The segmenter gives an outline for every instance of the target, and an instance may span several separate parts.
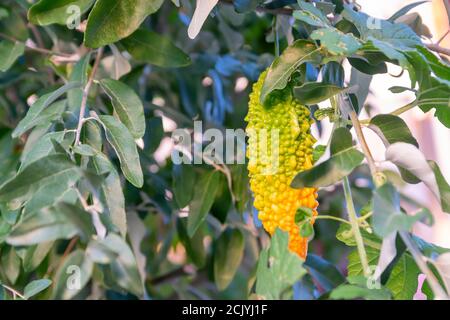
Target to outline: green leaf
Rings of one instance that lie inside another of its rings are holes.
[[[121,42],[134,59],[144,62],[156,65],[156,66],[173,68],[186,66],[191,64],[191,60],[189,56],[173,44],[169,39],[149,30],[139,29],[129,37],[121,41]]]
[[[7,238],[7,242],[12,245],[18,246],[27,245],[35,245],[43,242],[47,242],[59,239],[70,239],[79,233],[79,228],[75,225],[64,215],[53,207],[44,209],[43,209],[33,214],[27,216],[15,227]]]
[[[42,96],[31,106],[26,115],[24,119],[21,120],[11,135],[15,138],[18,137],[34,126],[38,125],[40,121],[46,120],[40,118],[45,108],[46,108],[52,104],[60,97],[68,91],[72,89],[80,87],[81,84],[77,82],[70,82],[65,85],[61,87],[53,92],[46,94]]]
[[[383,74],[387,72],[387,68],[386,64],[382,61],[380,61],[375,64],[373,63],[369,60],[364,58],[365,57],[351,58],[349,56],[348,60],[352,67],[363,73],[370,75],[381,74]]]
[[[3,271],[7,279],[11,284],[15,284],[20,274],[21,268],[21,261],[16,251],[13,247],[7,246],[2,248],[0,262],[2,267],[2,271]]]
[[[239,229],[227,228],[220,236],[217,240],[214,256],[214,278],[217,288],[221,291],[225,290],[229,285],[233,279],[241,263],[243,257],[245,245],[244,236],[242,232]]]
[[[345,282],[345,278],[341,273],[336,266],[319,256],[312,254],[308,254],[307,258],[304,264],[304,266],[315,280],[319,282],[320,286],[327,291],[331,290],[336,287]]]
[[[418,2],[411,3],[403,7],[396,12],[389,18],[388,17],[388,21],[393,22],[406,14],[411,10],[417,6],[430,1],[416,1]]]
[[[327,160],[319,164],[308,170],[303,171],[296,175],[291,183],[291,187],[295,188],[314,187],[323,187],[331,185],[335,183],[351,173],[356,167],[360,165],[364,158],[364,155],[353,146],[351,133],[345,128],[339,128],[334,131],[331,142],[331,157]]]
[[[79,110],[81,106],[83,94],[83,89],[86,84],[88,80],[88,72],[91,55],[92,54],[88,53],[81,58],[75,65],[69,77],[69,81],[75,83],[81,83],[80,87],[72,89],[68,91],[67,95],[69,110],[75,112]]]
[[[76,250],[67,256],[56,272],[54,279],[54,289],[52,295],[52,299],[61,300],[69,300],[75,297],[86,285],[89,281],[92,275],[94,265],[90,258],[81,250]]]
[[[204,234],[201,228],[197,230],[197,231],[191,239],[188,235],[186,228],[186,219],[181,219],[177,219],[177,228],[178,236],[181,242],[185,248],[187,254],[192,261],[198,268],[202,268],[206,262],[206,254],[204,244]]]
[[[310,82],[308,82],[298,87],[294,87],[294,93],[295,97],[301,104],[308,105],[313,105],[323,101],[327,100],[346,89],[331,84]]]
[[[122,236],[125,236],[127,232],[127,220],[125,208],[125,200],[118,172],[106,156],[102,154],[96,154],[92,161],[97,174],[101,175],[108,174],[101,186],[101,194],[102,202],[105,206],[106,211],[109,215],[113,223],[119,230]]]
[[[118,41],[132,34],[141,24],[147,16],[155,12],[162,6],[163,0],[118,0],[113,3],[108,0],[98,0],[89,15],[84,41],[86,46],[92,48],[98,48]]]
[[[144,136],[145,130],[145,123],[144,108],[141,101],[136,93],[127,85],[117,80],[109,79],[104,79],[99,82],[104,91],[107,93],[111,100],[115,113],[120,121],[127,127],[134,138],[138,139]]]
[[[28,299],[34,296],[47,289],[52,283],[52,281],[48,279],[42,279],[38,280],[35,280],[26,285],[24,289],[24,295],[25,299]]]
[[[17,42],[13,43],[13,42],[6,40],[0,41],[0,71],[3,72],[7,71],[15,62],[18,58],[24,54],[25,49],[25,45],[21,42]]]
[[[35,141],[29,141],[34,143],[28,148],[26,146],[21,156],[22,157],[21,162],[21,166],[19,170],[20,171],[22,170],[31,163],[39,159],[48,155],[54,151],[52,141],[56,141],[60,143],[62,142],[66,134],[65,132],[62,131],[58,132],[50,132],[45,134]],[[38,128],[34,129],[38,131]],[[44,129],[47,130],[47,128]],[[75,135],[72,136],[75,137]]]
[[[358,276],[354,277],[348,277],[349,284],[345,284],[338,287],[330,293],[330,299],[341,300],[351,300],[361,298],[369,300],[389,300],[391,297],[389,290],[385,288],[375,289],[371,289],[367,287],[367,279],[363,276]]]
[[[92,215],[79,207],[72,204],[68,203],[61,202],[55,206],[55,209],[66,217],[73,225],[77,227],[79,236],[83,241],[87,242],[94,233],[95,235],[95,231],[92,220]]]
[[[318,40],[320,41],[322,46],[326,48],[329,53],[333,55],[350,55],[355,52],[362,46],[358,39],[351,34],[345,34],[337,29],[331,28],[328,27],[315,30],[310,35],[311,39]]]
[[[180,165],[174,165],[172,171],[172,176],[174,197],[177,204],[179,208],[183,208],[187,206],[191,200],[194,192],[196,179],[196,175],[193,166],[188,164],[182,164]]]
[[[417,266],[413,258],[408,254],[403,254],[399,261],[395,265],[385,286],[390,289],[392,293],[395,300],[412,300],[417,289],[418,285],[418,277],[421,272]]]
[[[219,186],[220,176],[221,173],[217,171],[210,171],[202,176],[195,188],[193,198],[190,205],[187,228],[189,237],[192,237],[205,219],[213,204]]]
[[[313,42],[305,40],[298,40],[284,50],[280,57],[276,58],[269,69],[262,88],[260,98],[261,103],[264,103],[269,94],[275,90],[280,90],[285,88],[291,76],[298,68],[302,64],[306,62],[313,62],[317,63],[320,62],[321,58],[319,50]]]
[[[418,148],[418,143],[416,139],[412,135],[412,134],[404,120],[397,116],[388,114],[380,114],[372,118],[368,127],[373,130],[383,141],[386,146],[399,142],[409,143],[414,145]]]
[[[376,234],[384,238],[390,235],[394,232],[401,231],[409,231],[416,222],[424,218],[424,214],[417,214],[414,216],[407,215],[401,212],[400,207],[400,198],[398,193],[392,185],[388,183],[374,190],[373,203],[373,229]]]
[[[23,268],[26,273],[33,271],[40,266],[40,265],[44,260],[50,251],[53,247],[55,241],[51,241],[47,242],[43,242],[33,246],[28,247],[25,255],[23,259]]]
[[[128,130],[127,127],[113,117],[108,115],[100,115],[99,118],[104,128],[108,142],[112,145],[119,159],[122,171],[127,180],[135,186],[139,188],[143,186],[144,180],[136,144],[131,134]]]
[[[118,235],[111,233],[104,239],[98,241],[106,251],[109,251],[117,256],[109,265],[105,266],[112,275],[115,282],[122,288],[130,292],[139,297],[143,296],[143,284],[137,266],[136,260],[128,244]]]
[[[435,162],[431,162],[426,160],[424,155],[418,148],[413,145],[400,142],[391,145],[386,151],[386,160],[390,161],[402,168],[406,170],[424,183],[441,203],[442,210],[450,213],[450,188]]]
[[[256,289],[256,293],[261,299],[273,300],[282,298],[282,293],[305,275],[306,271],[303,267],[303,261],[299,256],[288,249],[288,243],[289,237],[288,233],[282,231],[278,228],[271,239],[270,246],[262,251],[259,258],[257,270]]]
[[[57,154],[53,154],[42,158],[29,165],[13,178],[0,187],[0,201],[6,202],[17,199],[25,199],[41,188],[59,181],[65,181],[68,186],[73,185],[81,176],[81,171],[73,162],[69,161],[65,155]]]
[[[70,21],[70,17],[75,13],[68,9],[72,6],[77,6],[81,14],[85,13],[91,7],[95,0],[41,0],[35,4],[29,9],[28,14],[28,20],[34,24],[43,26],[55,23],[57,24],[66,25]]]
[[[329,27],[330,24],[326,16],[318,9],[312,4],[301,1],[297,2],[302,10],[295,10],[293,13],[293,17],[298,20],[302,21],[312,26],[319,27]]]

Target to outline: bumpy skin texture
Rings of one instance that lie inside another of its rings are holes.
[[[260,102],[260,93],[267,71],[264,71],[254,86],[250,96],[248,116],[244,119],[248,122],[247,131],[249,138],[248,142],[247,155],[249,159],[248,167],[250,179],[250,187],[254,195],[254,206],[259,212],[259,217],[266,231],[273,235],[277,227],[289,233],[289,249],[305,259],[307,254],[308,240],[300,236],[299,228],[295,222],[296,211],[300,207],[307,207],[312,209],[315,217],[317,213],[317,190],[313,188],[293,189],[290,184],[294,176],[299,172],[312,167],[312,147],[315,141],[309,130],[312,123],[309,110],[293,99],[289,89],[277,94],[277,98],[270,98],[269,105],[265,108]],[[278,129],[279,138],[272,136],[270,132],[277,132]],[[278,167],[276,163],[276,150],[278,150]],[[266,130],[266,137],[260,132]],[[263,141],[267,141],[264,147]]]

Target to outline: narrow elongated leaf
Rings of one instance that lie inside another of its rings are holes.
[[[182,67],[191,64],[191,60],[189,56],[173,44],[169,39],[149,30],[139,29],[129,37],[125,39],[121,42],[134,59],[156,65],[162,67]]]
[[[290,186],[294,188],[313,187],[323,187],[331,185],[335,183],[351,173],[356,167],[360,165],[364,158],[364,155],[353,146],[351,133],[345,128],[339,128],[334,131],[331,143],[331,157],[327,160],[319,164],[308,170],[301,172],[295,176]]]
[[[211,208],[218,189],[219,184],[220,172],[215,171],[211,171],[203,175],[195,189],[193,199],[190,205],[187,228],[189,237],[193,237],[195,233],[201,224],[205,219],[208,213]]]
[[[103,88],[110,98],[116,114],[118,118],[129,130],[135,139],[143,137],[145,130],[145,122],[144,109],[141,101],[136,93],[127,85],[119,81],[111,79],[104,79],[99,82],[102,88]]]
[[[52,281],[48,279],[42,279],[38,280],[35,280],[31,282],[25,287],[24,292],[24,296],[27,300],[28,299],[34,296],[47,289],[52,283]]]
[[[274,60],[267,74],[261,93],[260,99],[262,103],[264,103],[268,95],[275,90],[279,90],[285,88],[291,76],[303,62],[319,62],[320,60],[319,50],[313,42],[302,40],[297,40],[292,45],[285,49],[281,55]]]
[[[303,261],[294,253],[288,249],[288,245],[289,235],[277,228],[271,240],[270,246],[262,251],[259,258],[257,270],[256,289],[256,294],[260,297],[267,300],[282,299],[282,293],[300,279],[307,272],[303,267]]]
[[[214,278],[216,285],[219,290],[225,290],[229,285],[233,279],[241,263],[245,245],[243,233],[238,229],[227,228],[220,236],[217,240],[214,257]]]
[[[309,82],[294,88],[294,94],[296,98],[301,104],[308,105],[312,105],[326,100],[336,95],[346,89],[331,84],[321,83]]]
[[[112,222],[119,230],[122,236],[125,236],[127,232],[127,219],[125,209],[125,200],[118,172],[106,156],[102,154],[96,154],[93,159],[93,165],[97,174],[101,175],[108,174],[101,186],[101,196],[107,212],[110,216]]]
[[[113,2],[109,0],[98,0],[96,3],[89,16],[84,40],[87,47],[96,48],[110,44],[122,39],[130,35],[137,29],[147,16],[157,11],[163,3],[163,0],[117,0]]]
[[[63,300],[69,300],[76,296],[86,285],[89,281],[92,275],[94,265],[90,258],[81,250],[77,250],[68,255],[67,257],[60,266],[57,271],[54,280],[55,286],[52,295],[52,299]]]
[[[95,0],[41,0],[35,4],[29,9],[28,14],[28,18],[31,23],[44,26],[55,23],[65,25],[70,21],[75,12],[72,10],[72,6],[76,6],[78,9],[77,13],[83,14],[91,7]]]
[[[22,42],[13,42],[6,40],[0,41],[0,71],[3,72],[7,71],[15,62],[20,56],[24,54],[25,46]]]
[[[19,256],[14,248],[10,246],[7,246],[2,248],[0,263],[1,263],[3,272],[4,272],[7,279],[11,284],[15,284],[20,274],[21,261]]]
[[[89,64],[91,55],[92,54],[88,53],[77,62],[72,71],[69,78],[70,82],[79,83],[81,84],[80,87],[72,89],[68,91],[67,95],[69,110],[73,112],[78,111],[81,106],[82,99],[83,95],[83,91],[82,87],[84,87],[88,80],[88,74]]]
[[[68,218],[54,208],[47,208],[30,215],[24,218],[17,227],[15,227],[7,238],[7,242],[14,246],[34,245],[39,243],[52,241],[60,239],[70,239],[79,233],[79,228],[72,223]]]
[[[418,1],[409,4],[403,7],[396,12],[389,18],[388,17],[388,21],[393,22],[406,14],[411,10],[416,7],[424,3],[429,2],[427,1]]]
[[[0,187],[0,201],[10,201],[16,199],[21,199],[26,198],[32,193],[45,186],[62,180],[66,181],[67,185],[71,185],[77,181],[81,176],[81,171],[73,162],[69,161],[65,155],[55,154],[39,159],[31,164],[9,181],[4,184]]]
[[[175,200],[180,208],[186,207],[192,199],[195,187],[196,175],[194,169],[192,165],[184,164],[179,165],[174,165],[172,170],[173,182],[173,189]]]
[[[370,122],[369,128],[373,130],[383,141],[386,146],[398,142],[403,142],[412,144],[418,147],[417,140],[413,137],[411,132],[405,122],[399,117],[394,115],[384,114],[380,114],[372,118]]]
[[[100,115],[99,117],[105,129],[107,140],[113,147],[120,161],[122,172],[129,182],[140,188],[144,182],[140,161],[136,145],[132,136],[126,127],[112,116],[104,115]]]
[[[29,272],[33,271],[43,262],[45,258],[53,247],[54,243],[52,240],[48,242],[43,242],[38,244],[34,246],[28,247],[27,251],[23,259],[23,267],[25,272]]]
[[[78,82],[70,82],[55,91],[42,96],[31,106],[26,115],[25,118],[20,121],[18,125],[13,132],[12,136],[17,137],[19,136],[35,125],[37,125],[38,118],[44,110],[46,108],[52,104],[60,97],[68,91],[75,88],[80,87],[81,84]]]
[[[201,228],[197,230],[194,236],[191,238],[188,236],[186,228],[186,219],[177,219],[177,228],[178,236],[181,242],[185,248],[188,255],[192,261],[198,268],[202,268],[206,262],[206,253],[204,245],[204,233]]]

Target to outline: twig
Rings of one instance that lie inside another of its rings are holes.
[[[32,46],[17,39],[1,32],[0,33],[0,37],[10,41],[15,42],[23,43],[27,49],[40,53],[50,55],[62,57],[66,58],[70,58],[73,56],[72,55],[64,53],[57,52],[43,48]]]
[[[399,231],[400,235],[403,241],[410,252],[422,273],[423,273],[427,276],[427,280],[433,292],[436,299],[440,300],[444,299],[448,301],[449,297],[445,292],[440,285],[438,280],[433,273],[426,263],[420,251],[410,238],[409,234],[403,231]]]
[[[349,219],[355,239],[357,247],[358,252],[365,276],[370,276],[370,270],[368,262],[367,255],[364,245],[364,240],[363,240],[359,226],[358,218],[354,207],[352,195],[348,177],[343,178],[343,183],[344,193]]]
[[[26,300],[27,300],[26,297],[14,289],[4,284],[2,284],[2,286],[13,294],[13,298],[15,301],[16,296],[19,296],[21,299]]]
[[[450,29],[448,29],[436,42],[435,44],[439,45],[445,38],[450,32]]]
[[[444,54],[450,56],[450,49],[439,46],[441,45],[435,44],[426,44],[426,47],[431,50],[441,54]]]
[[[283,7],[283,8],[272,9],[262,6],[257,6],[255,9],[256,12],[269,13],[269,14],[280,15],[288,15],[288,16],[292,15],[293,11],[292,9]],[[220,0],[220,2],[226,5],[233,5],[233,0]]]
[[[83,126],[87,103],[88,96],[96,73],[98,69],[103,53],[104,48],[102,46],[98,51],[97,55],[91,74],[85,87],[83,91],[82,101],[81,104],[80,108],[79,119],[76,133],[76,137],[74,145],[78,145],[80,142],[81,130]]]

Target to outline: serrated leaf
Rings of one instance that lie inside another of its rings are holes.
[[[335,130],[331,142],[331,157],[327,160],[319,164],[308,170],[303,171],[296,175],[291,183],[291,187],[295,188],[312,187],[323,187],[331,185],[335,183],[351,173],[356,167],[360,165],[364,158],[364,155],[353,146],[351,133],[345,128],[340,128]]]
[[[139,188],[143,186],[144,181],[140,161],[135,142],[131,134],[125,126],[112,116],[106,115],[100,115],[99,118],[104,127],[108,142],[112,145],[119,159],[122,171],[127,180],[135,186]]]
[[[261,298],[269,300],[282,299],[282,293],[305,275],[306,271],[303,267],[303,262],[300,257],[288,249],[288,245],[289,235],[277,228],[271,240],[270,246],[262,251],[259,258],[257,270],[256,289],[256,294]]]
[[[144,108],[140,99],[136,93],[127,85],[117,80],[109,79],[104,79],[99,82],[100,85],[110,98],[116,115],[121,122],[127,127],[134,138],[137,139],[142,138],[145,132],[145,121]]]
[[[68,91],[72,89],[80,87],[81,84],[77,82],[70,82],[59,88],[53,92],[46,94],[42,96],[31,106],[26,115],[19,123],[15,129],[12,134],[13,137],[17,137],[21,135],[31,128],[39,123],[36,122],[40,120],[41,113],[45,110],[44,109],[52,104],[60,97]]]
[[[24,54],[25,49],[25,45],[20,42],[13,42],[6,40],[0,41],[0,71],[3,72],[7,71],[15,62],[20,56]]]
[[[9,181],[4,184],[0,187],[0,200],[5,202],[17,199],[23,199],[27,198],[33,193],[45,186],[62,180],[67,182],[67,185],[73,185],[81,176],[81,171],[73,162],[69,161],[65,155],[57,154],[53,154],[42,158],[34,162],[28,166]]]
[[[95,0],[41,0],[35,4],[29,9],[28,14],[28,19],[31,23],[43,26],[55,23],[65,25],[70,21],[70,17],[75,13],[71,10],[71,6],[76,6],[81,14],[85,13],[91,7]]]
[[[90,258],[81,250],[76,250],[67,256],[56,272],[54,279],[55,286],[52,295],[52,299],[63,300],[69,300],[75,297],[86,285],[89,281],[92,275],[94,265]]]
[[[336,95],[346,89],[331,84],[311,82],[307,82],[300,86],[294,88],[294,95],[297,100],[302,104],[307,105],[313,105],[326,100]]]
[[[162,67],[176,68],[177,67],[183,67],[191,64],[191,60],[189,56],[173,44],[169,39],[149,30],[139,29],[129,37],[121,41],[121,42],[134,59],[156,65]]]
[[[284,50],[280,57],[276,58],[269,69],[262,88],[260,98],[261,103],[264,103],[269,94],[275,90],[279,90],[285,88],[291,76],[298,68],[302,64],[306,62],[319,62],[321,58],[319,50],[313,42],[305,40],[298,40]]]
[[[214,278],[217,288],[221,291],[225,290],[229,285],[233,279],[241,263],[243,257],[245,244],[243,233],[238,229],[227,228],[220,236],[217,240],[214,255]]]
[[[120,40],[132,34],[141,24],[147,16],[155,12],[162,6],[163,0],[117,0],[112,3],[108,0],[98,0],[95,4],[89,16],[84,41],[86,46],[92,48],[96,48],[110,44]]]
[[[24,294],[25,299],[28,299],[34,296],[47,289],[52,283],[53,282],[49,279],[42,279],[38,280],[35,280],[26,285],[24,289]]]
[[[189,237],[192,237],[205,219],[213,204],[219,186],[220,176],[221,173],[217,171],[211,171],[201,176],[203,177],[199,180],[194,192],[193,198],[190,205],[187,228]]]

